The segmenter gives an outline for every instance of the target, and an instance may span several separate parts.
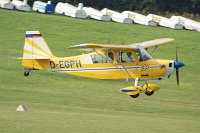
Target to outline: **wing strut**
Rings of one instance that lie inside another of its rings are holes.
[[[152,52],[151,55],[152,56],[155,51],[156,50],[158,46],[155,46],[155,47]]]
[[[133,77],[131,75],[122,63],[117,60],[119,64],[123,67],[124,72],[126,72],[126,73],[129,77],[129,78],[133,79]],[[127,83],[128,81],[128,77],[126,81]]]
[[[102,55],[97,51],[94,49],[92,50],[94,51],[99,55],[105,59],[107,60],[105,61],[107,61],[112,64],[114,64],[112,65],[116,67],[119,68],[120,71],[121,69],[119,67],[112,62],[106,57]],[[127,70],[123,64],[122,64],[117,60],[119,64],[123,67],[123,70],[122,71],[126,74],[127,74],[129,78],[133,79],[133,78],[129,72]],[[127,80],[128,80],[128,79],[127,78]]]

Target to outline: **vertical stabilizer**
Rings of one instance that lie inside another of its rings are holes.
[[[24,46],[23,59],[49,59],[53,57],[53,55],[51,51],[43,38],[39,31],[26,31],[25,42]]]

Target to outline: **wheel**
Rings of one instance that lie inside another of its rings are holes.
[[[150,91],[146,91],[145,94],[148,96],[150,96],[154,94],[154,91],[148,92]]]
[[[24,76],[29,76],[29,72],[28,71],[24,71]]]
[[[139,93],[135,95],[129,95],[133,98],[137,98],[140,94]]]

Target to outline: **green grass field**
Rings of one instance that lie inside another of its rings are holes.
[[[200,80],[199,76],[200,72],[200,62],[199,58],[200,50],[200,33],[198,32],[183,30],[176,30],[160,27],[151,27],[134,24],[131,25],[112,22],[101,22],[93,20],[87,20],[70,18],[65,16],[37,14],[32,12],[28,13],[0,9],[0,107],[0,133],[109,133],[113,132],[120,133],[128,133],[132,132],[137,133],[196,133],[200,132]],[[95,43],[128,44],[164,37],[170,37],[176,39],[173,43],[167,44],[159,47],[152,57],[164,59],[175,59],[175,47],[178,46],[179,60],[185,63],[186,67],[180,69],[180,87],[176,86],[175,73],[170,79],[161,81],[151,81],[162,88],[151,97],[148,97],[143,94],[137,99],[133,99],[119,92],[119,89],[134,84],[121,81],[107,81],[73,76],[45,71],[32,71],[29,77],[23,77],[23,68],[20,60],[15,59],[22,56],[25,33],[26,30],[39,30],[42,34],[54,54],[58,56],[70,56],[82,53],[80,51],[66,49],[72,45],[93,42]],[[28,107],[29,111],[25,112],[18,112],[14,110],[22,103]]]

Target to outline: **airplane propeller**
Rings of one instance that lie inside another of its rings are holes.
[[[185,66],[185,64],[181,62],[178,61],[178,57],[177,46],[176,49],[176,61],[174,62],[174,66],[176,69],[176,76],[177,84],[179,87],[179,68]]]

